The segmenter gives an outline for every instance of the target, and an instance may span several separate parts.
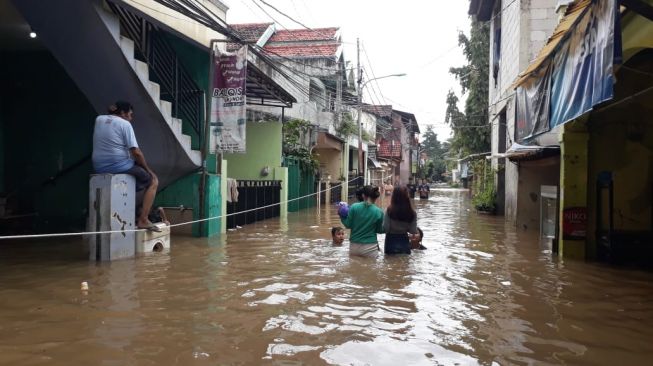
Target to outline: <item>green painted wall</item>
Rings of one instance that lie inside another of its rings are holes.
[[[229,169],[228,174],[229,178],[233,178],[243,180],[278,180],[274,173],[274,167],[281,167],[282,145],[282,124],[279,122],[248,122],[246,128],[246,146],[247,152],[244,154],[225,154],[225,158],[228,162]],[[260,173],[264,166],[270,167],[270,174],[264,178]]]
[[[201,178],[201,174],[195,173],[178,180],[157,194],[155,201],[155,206],[172,207],[176,207],[182,205],[187,208],[193,208],[193,220],[200,220],[199,190]],[[215,217],[220,216],[222,212],[221,205],[222,200],[221,196],[220,181],[220,176],[211,174],[208,176],[205,200],[205,204],[208,209],[205,217]],[[220,233],[221,224],[221,220],[216,219],[207,221],[204,225],[192,224],[192,230],[193,236],[212,236]]]
[[[26,52],[0,54],[0,81],[2,79],[0,121],[5,143],[1,145],[3,151],[4,191],[13,193],[9,202],[15,213],[38,213],[24,228],[40,231],[64,231],[84,229],[88,198],[88,181],[91,170],[90,156],[92,149],[92,139],[93,123],[96,113],[83,95],[54,58],[46,51]],[[78,166],[51,182],[47,180],[70,167]]]

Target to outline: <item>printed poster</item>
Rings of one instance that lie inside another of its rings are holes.
[[[210,121],[210,152],[246,153],[246,87],[247,65],[247,46],[243,46],[234,53],[223,53],[214,57],[214,74],[211,86],[212,90]]]

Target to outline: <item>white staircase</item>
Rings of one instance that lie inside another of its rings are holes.
[[[128,100],[136,107],[136,115],[133,126],[140,147],[147,159],[149,165],[156,173],[159,179],[159,187],[163,188],[180,178],[197,171],[202,165],[200,152],[192,150],[190,137],[182,133],[182,122],[171,115],[172,104],[161,100],[160,86],[150,80],[150,69],[148,65],[134,59],[135,46],[131,39],[121,37],[120,20],[109,8],[108,2],[92,0],[60,0],[54,1],[32,0],[10,0],[32,28],[38,30],[40,41],[57,60],[98,114],[106,113],[107,105],[118,99]],[[200,121],[185,121],[195,123]]]
[[[147,63],[134,59],[134,42],[130,39],[120,35],[120,28],[118,16],[103,10],[102,17],[110,30],[113,36],[118,42],[121,49],[127,61],[145,87],[153,101],[157,106],[162,115],[173,132],[177,140],[181,145],[193,163],[197,165],[201,165],[201,152],[197,150],[193,150],[191,146],[191,136],[182,133],[182,120],[172,117],[172,103],[160,99],[160,85],[150,80],[149,73],[149,68]]]

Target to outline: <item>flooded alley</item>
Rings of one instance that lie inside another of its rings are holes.
[[[535,233],[518,231],[499,217],[479,215],[471,211],[466,190],[439,189],[432,192],[430,201],[416,201],[419,226],[424,230],[426,250],[408,256],[350,259],[347,246],[331,246],[329,228],[340,223],[334,206],[288,214],[288,221],[266,220],[213,239],[173,237],[171,251],[113,263],[89,264],[81,239],[34,243],[0,243],[0,364],[48,365],[320,365],[507,365],[512,364],[635,365],[649,363],[653,356],[653,273],[590,263],[558,260],[539,244]],[[89,291],[80,291],[80,282],[88,281]]]

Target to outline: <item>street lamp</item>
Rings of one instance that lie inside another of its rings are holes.
[[[365,86],[370,82],[376,80],[392,77],[402,77],[407,75],[404,73],[399,73],[397,74],[392,74],[373,78],[364,82],[358,89],[358,101],[357,105],[358,109],[357,120],[359,129],[358,136],[358,172],[359,176],[364,175],[364,166],[362,144],[362,124],[361,120],[362,114],[362,93]]]

